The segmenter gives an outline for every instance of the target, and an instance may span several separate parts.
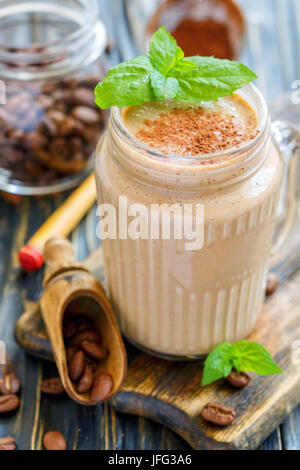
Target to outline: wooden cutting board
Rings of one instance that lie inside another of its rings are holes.
[[[202,364],[198,362],[183,362],[177,363],[158,359],[145,354],[127,344],[129,364],[128,374],[121,390],[112,400],[112,404],[121,412],[130,413],[150,418],[175,431],[195,449],[256,449],[300,401],[300,222],[298,222],[285,246],[272,261],[272,268],[280,277],[280,286],[274,295],[267,300],[254,332],[250,335],[249,340],[259,342],[267,348],[284,371],[284,374],[265,377],[255,377],[247,388],[240,391],[233,389],[223,380],[204,388],[201,387]],[[50,347],[39,312],[33,309],[20,318],[16,326],[16,337],[20,345],[30,353],[48,359],[53,359]],[[208,401],[220,403],[232,407],[236,410],[237,418],[232,425],[224,429],[206,423],[200,416],[201,409]],[[104,281],[103,256],[101,248],[85,262],[99,279]]]

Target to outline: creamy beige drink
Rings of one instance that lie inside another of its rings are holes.
[[[247,337],[253,328],[262,309],[268,264],[282,174],[282,162],[271,141],[268,114],[262,97],[254,86],[247,86],[237,95],[201,105],[182,104],[171,102],[145,104],[139,107],[131,107],[121,111],[114,109],[107,133],[96,152],[96,174],[99,202],[112,204],[120,217],[119,196],[126,196],[129,209],[136,203],[145,205],[146,211],[142,215],[150,223],[150,205],[156,204],[156,211],[163,212],[174,203],[181,208],[191,204],[195,220],[197,203],[203,207],[203,244],[199,250],[186,250],[186,239],[177,240],[172,233],[170,239],[134,239],[123,236],[104,241],[108,285],[112,302],[123,332],[129,340],[150,352],[169,357],[201,356],[223,341],[233,342]],[[173,228],[175,215],[171,212],[171,222]]]
[[[122,120],[128,131],[143,142],[167,155],[177,154],[183,156],[205,154],[222,151],[237,146],[246,141],[252,139],[255,135],[258,123],[255,111],[246,101],[237,94],[221,98],[215,102],[209,102],[200,104],[186,103],[179,103],[171,100],[164,102],[156,101],[126,108],[122,114]]]

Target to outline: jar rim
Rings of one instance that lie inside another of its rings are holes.
[[[79,67],[85,60],[88,64],[95,61],[104,51],[107,39],[105,25],[98,19],[98,6],[96,0],[76,0],[84,15],[66,8],[64,5],[52,3],[46,0],[45,2],[36,2],[30,1],[13,5],[0,5],[0,18],[12,17],[17,14],[28,13],[56,13],[76,24],[75,30],[65,34],[60,39],[55,38],[43,44],[32,42],[25,46],[19,45],[10,46],[4,43],[0,43],[0,63],[1,67],[0,74],[6,77],[24,80],[41,79],[68,73]],[[72,61],[69,56],[74,57],[78,54],[78,60]],[[94,39],[97,43],[97,47],[92,50]]]
[[[176,164],[180,163],[184,164],[197,162],[201,163],[204,159],[214,160],[221,156],[223,157],[230,156],[232,162],[232,158],[237,157],[250,152],[255,148],[263,141],[266,129],[268,128],[270,121],[269,111],[265,100],[262,94],[254,84],[251,83],[238,90],[238,92],[243,92],[251,98],[255,100],[258,109],[257,114],[258,119],[257,134],[254,138],[238,146],[227,149],[223,151],[219,151],[211,153],[183,156],[179,154],[166,154],[142,142],[129,132],[123,123],[121,117],[121,113],[119,108],[113,107],[111,111],[111,119],[113,128],[125,142],[130,147],[134,150],[142,153],[143,157],[156,158],[159,160],[163,158],[165,163],[176,163]]]
[[[89,23],[84,20],[81,27],[74,31],[69,34],[67,34],[63,40],[70,40],[74,39],[79,35],[80,35],[91,27],[91,25],[95,24],[97,19],[97,13],[98,9],[95,0],[77,0],[84,5],[88,14],[86,18],[90,18],[91,22]],[[10,12],[9,15],[10,16],[21,13],[27,13],[34,12],[34,13],[47,11],[47,3],[40,5],[38,9],[37,4],[33,2],[21,3],[17,12],[15,5],[10,6],[6,7],[0,7],[0,13],[2,9],[2,14],[0,14],[0,17],[6,17],[5,11]],[[24,49],[24,46],[15,46],[12,48],[16,51],[20,50],[22,51],[28,49],[30,46],[30,49],[35,49],[39,50],[40,46],[33,44]],[[56,40],[52,42],[49,42],[45,48],[55,45],[62,42],[61,40],[59,41]],[[0,49],[13,49],[7,45],[6,45],[0,43]]]

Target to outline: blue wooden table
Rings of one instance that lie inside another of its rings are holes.
[[[0,199],[0,339],[5,341],[10,356],[16,365],[16,370],[23,383],[20,408],[17,413],[8,416],[0,415],[0,437],[12,434],[17,440],[19,449],[42,449],[42,436],[47,430],[54,429],[61,431],[68,439],[68,449],[190,449],[186,443],[170,431],[153,422],[133,416],[119,414],[108,404],[91,409],[79,406],[66,397],[49,397],[41,395],[39,385],[43,377],[56,375],[55,366],[26,355],[18,346],[13,339],[14,324],[28,303],[38,299],[40,293],[42,273],[26,276],[18,269],[17,254],[19,249],[39,226],[64,199],[66,195],[50,198],[29,200],[25,198],[17,207]],[[284,90],[289,90],[293,81],[300,78],[300,0],[239,0],[245,9],[248,22],[248,43],[242,60],[253,68],[259,75],[258,85],[270,102]],[[137,54],[139,47],[131,40],[135,17],[144,0],[99,0],[100,14],[107,27],[110,39],[114,40],[117,46],[111,50],[108,59],[112,65]],[[262,447],[266,449],[300,449],[300,406],[285,421],[267,440]],[[99,242],[96,237],[95,207],[72,234],[71,239],[76,248],[78,259],[82,260],[98,246]],[[156,2],[147,1],[149,12]]]

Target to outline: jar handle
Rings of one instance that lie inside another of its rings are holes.
[[[274,143],[283,159],[286,166],[284,177],[283,187],[286,210],[284,219],[272,246],[271,255],[275,254],[281,247],[286,240],[295,222],[297,215],[297,195],[296,197],[297,184],[296,180],[298,159],[300,155],[300,132],[292,125],[283,121],[277,121],[272,124],[272,135]]]

